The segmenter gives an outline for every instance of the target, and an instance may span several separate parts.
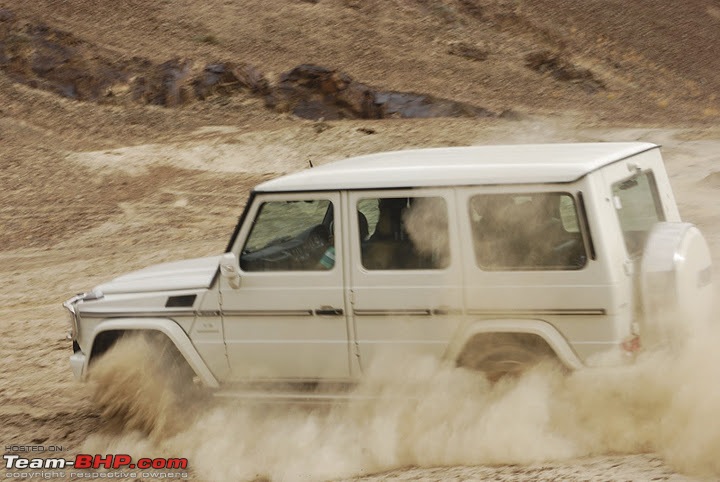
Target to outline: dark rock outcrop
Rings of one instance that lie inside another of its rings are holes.
[[[191,74],[192,66],[191,61],[184,59],[174,59],[156,66],[152,66],[136,77],[132,82],[130,91],[132,100],[146,104],[174,107],[187,103],[193,98],[193,94]]]
[[[239,91],[246,90],[254,94],[265,95],[270,94],[270,84],[261,72],[250,64],[237,64],[227,62],[206,65],[202,71],[194,77],[193,84],[195,95],[199,100],[203,100],[213,95],[230,95]]]
[[[176,58],[159,64],[137,57],[127,59],[117,58],[115,53],[98,47],[68,33],[43,25],[19,20],[11,10],[0,8],[0,69],[13,81],[55,93],[74,100],[108,103],[130,102],[168,107],[175,107],[217,96],[246,95],[265,99],[266,106],[281,112],[290,112],[300,117],[314,120],[449,117],[488,117],[494,114],[480,107],[418,93],[377,90],[339,71],[316,65],[301,65],[281,75],[276,85],[272,85],[260,70],[250,64],[229,62],[198,63],[190,59]]]
[[[600,80],[588,69],[579,67],[563,57],[560,53],[553,52],[548,50],[543,50],[529,53],[525,57],[525,65],[530,69],[539,73],[549,73],[553,77],[560,81],[576,83],[590,93],[605,89],[604,83]]]
[[[489,117],[493,115],[490,111],[479,107],[422,94],[377,90],[354,80],[347,74],[316,65],[301,65],[282,75],[277,86],[268,98],[268,105],[278,110],[290,112],[302,118],[313,119],[323,118],[329,120],[352,118],[371,119],[394,118],[467,117]]]
[[[127,66],[122,62],[115,62],[94,52],[91,45],[68,33],[51,28],[43,24],[30,24],[18,21],[11,11],[4,9],[0,13],[0,70],[4,71],[9,78],[17,82],[52,92],[65,97],[80,100],[97,100],[106,96],[114,84],[126,82],[129,77]]]

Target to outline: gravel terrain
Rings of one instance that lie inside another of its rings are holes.
[[[189,457],[193,480],[657,480],[692,481],[720,479],[720,384],[720,357],[715,347],[720,335],[714,327],[701,328],[687,351],[673,358],[649,354],[633,366],[564,376],[544,368],[516,381],[490,387],[474,374],[441,369],[428,360],[402,360],[398,374],[373,373],[359,389],[391,395],[375,401],[322,408],[250,406],[213,398],[178,404],[162,398],[162,383],[138,367],[143,345],[130,346],[109,361],[146,389],[139,393],[117,387],[116,403],[134,407],[137,423],[124,425],[109,421],[92,401],[94,385],[74,382],[67,363],[70,351],[61,301],[115,276],[153,263],[221,253],[253,185],[275,176],[354,155],[395,149],[499,143],[642,140],[661,144],[682,216],[700,227],[712,248],[716,279],[720,279],[720,147],[719,59],[707,46],[720,42],[720,4],[711,0],[693,0],[681,8],[673,1],[587,2],[586,10],[569,1],[281,0],[272,10],[262,1],[90,1],[16,0],[0,4],[0,47],[0,284],[0,361],[0,443],[7,445],[61,445],[67,457],[84,452]],[[79,101],[42,88],[44,80],[28,83],[23,61],[38,52],[26,46],[42,24],[85,41],[81,65],[97,54],[120,64],[136,57],[156,65],[174,58],[194,59],[194,68],[216,61],[249,62],[274,81],[298,64],[311,63],[334,68],[378,89],[428,94],[487,109],[496,115],[488,118],[304,120],[245,92],[196,100],[173,108],[137,103],[124,96],[132,78],[100,101]]]

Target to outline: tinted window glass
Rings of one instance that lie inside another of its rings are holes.
[[[613,200],[628,251],[631,255],[641,255],[645,241],[649,232],[656,223],[664,219],[654,178],[651,172],[646,172],[639,175],[613,185]]]
[[[318,270],[331,269],[334,265],[335,258],[332,216],[332,203],[327,200],[306,200],[302,201],[275,201],[263,203],[260,208],[241,254],[241,268],[246,271]]]
[[[357,206],[359,229],[361,234],[362,264],[366,269],[377,270],[443,269],[449,265],[448,219],[447,204],[443,198],[435,197],[388,197],[360,199]]]
[[[575,200],[567,193],[526,193],[521,194],[484,194],[473,196],[470,202],[470,212],[476,260],[479,267],[486,270],[580,269],[585,265],[587,257],[579,225]]]

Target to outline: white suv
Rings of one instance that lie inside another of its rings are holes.
[[[390,152],[353,158],[309,169],[261,184],[252,193],[224,255],[158,265],[122,276],[64,303],[72,315],[72,371],[78,377],[122,335],[131,332],[158,332],[169,339],[203,385],[216,388],[234,382],[258,381],[306,384],[310,382],[352,382],[383,353],[421,353],[497,375],[523,368],[543,357],[553,357],[572,370],[593,364],[596,353],[632,353],[642,344],[666,342],[690,320],[708,313],[712,301],[711,260],[706,243],[697,228],[681,222],[658,146],[645,143],[595,143],[464,147]]]

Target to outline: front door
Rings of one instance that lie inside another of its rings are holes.
[[[340,210],[340,193],[318,193],[257,195],[232,250],[238,255],[240,267],[240,288],[234,289],[221,280],[220,301],[226,347],[232,380],[263,379],[302,381],[321,379],[346,379],[350,375],[349,345],[343,284],[341,229],[337,221]]]

